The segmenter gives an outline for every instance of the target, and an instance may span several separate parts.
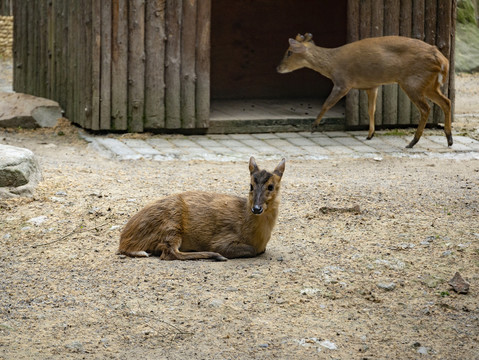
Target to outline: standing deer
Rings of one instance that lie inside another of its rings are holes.
[[[179,260],[212,259],[223,262],[229,258],[253,257],[263,253],[269,240],[278,215],[279,203],[280,182],[285,169],[285,158],[280,162],[272,173],[259,169],[253,157],[249,160],[250,182],[250,190],[248,199],[229,195],[203,192],[187,192],[170,196],[148,205],[130,219],[121,233],[118,253],[134,257],[146,257],[154,254],[165,260]]]
[[[445,125],[444,129],[449,147],[453,144],[451,129],[451,101],[441,93],[440,88],[447,76],[449,68],[449,62],[436,47],[419,40],[400,36],[390,36],[364,39],[336,48],[329,49],[316,46],[313,41],[311,33],[307,33],[303,36],[298,34],[296,39],[289,39],[289,47],[277,69],[278,73],[287,73],[305,67],[314,70],[331,79],[334,85],[313,125],[313,130],[319,126],[322,116],[353,88],[366,90],[368,96],[369,124],[368,140],[374,136],[375,129],[374,116],[376,105],[377,92],[380,85],[392,83],[398,83],[419,110],[421,116],[419,124],[413,139],[406,148],[412,148],[419,140],[425,127],[430,110],[426,97],[441,107],[445,115]]]

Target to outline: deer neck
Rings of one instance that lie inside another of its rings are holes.
[[[271,236],[272,231],[277,219],[279,207],[279,199],[277,198],[269,204],[267,209],[260,215],[256,215],[252,213],[251,208],[252,204],[247,203],[246,214],[246,218],[244,230],[244,237],[246,242],[254,247],[258,253],[264,252],[267,244]]]
[[[331,65],[333,60],[332,58],[334,49],[323,48],[318,46],[312,45],[309,49],[307,53],[305,54],[305,58],[308,64],[307,67],[320,73],[324,76],[331,78],[332,71],[332,67]]]

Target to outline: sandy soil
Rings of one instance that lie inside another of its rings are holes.
[[[367,359],[479,359],[479,160],[458,161],[445,159],[401,159],[384,156],[382,162],[371,159],[335,159],[316,161],[288,159],[283,179],[281,212],[266,253],[258,258],[213,262],[166,262],[157,258],[133,259],[115,256],[120,230],[130,216],[153,199],[184,190],[202,190],[246,195],[249,186],[248,163],[192,161],[153,162],[149,161],[119,162],[101,158],[80,139],[75,128],[64,124],[57,129],[30,131],[0,131],[0,143],[31,148],[38,156],[45,176],[33,199],[0,200],[0,359]],[[471,286],[468,294],[456,294],[447,283],[458,271]],[[477,120],[468,115],[454,126],[469,134],[477,132]],[[463,114],[478,113],[477,93],[464,102],[471,107]],[[277,163],[258,160],[258,165],[271,170]],[[478,77],[467,76],[477,87]],[[348,210],[358,204],[360,212]]]

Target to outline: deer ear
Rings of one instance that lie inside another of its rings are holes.
[[[295,40],[290,38],[289,40],[290,48],[293,53],[302,53],[306,51],[306,47],[301,43]]]
[[[283,158],[279,164],[275,168],[273,173],[279,176],[280,177],[282,177],[283,174],[285,169],[285,158]]]
[[[295,39],[296,39],[296,41],[300,42],[304,41],[304,36],[298,33]]]
[[[255,160],[254,157],[251,157],[249,161],[249,168],[250,174],[252,174],[257,171],[259,170]]]

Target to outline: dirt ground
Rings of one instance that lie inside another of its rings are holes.
[[[133,259],[115,255],[122,226],[138,210],[155,198],[187,190],[201,190],[246,195],[249,187],[248,163],[239,162],[179,161],[162,162],[146,161],[120,162],[99,157],[78,135],[78,129],[65,124],[55,129],[28,131],[0,130],[0,143],[31,148],[39,158],[44,178],[32,199],[0,200],[0,359],[439,359],[479,359],[479,160],[394,158],[384,155],[381,162],[373,159],[333,159],[318,161],[288,159],[283,179],[280,215],[266,252],[261,257],[220,262],[167,262],[157,258]],[[477,95],[479,76],[464,75],[457,78],[457,113],[479,114]],[[454,130],[477,137],[478,118],[469,114],[456,120]],[[447,284],[457,271],[471,286],[468,294],[458,294]],[[272,170],[277,163],[256,158],[259,166]],[[360,212],[349,210],[358,204]]]

